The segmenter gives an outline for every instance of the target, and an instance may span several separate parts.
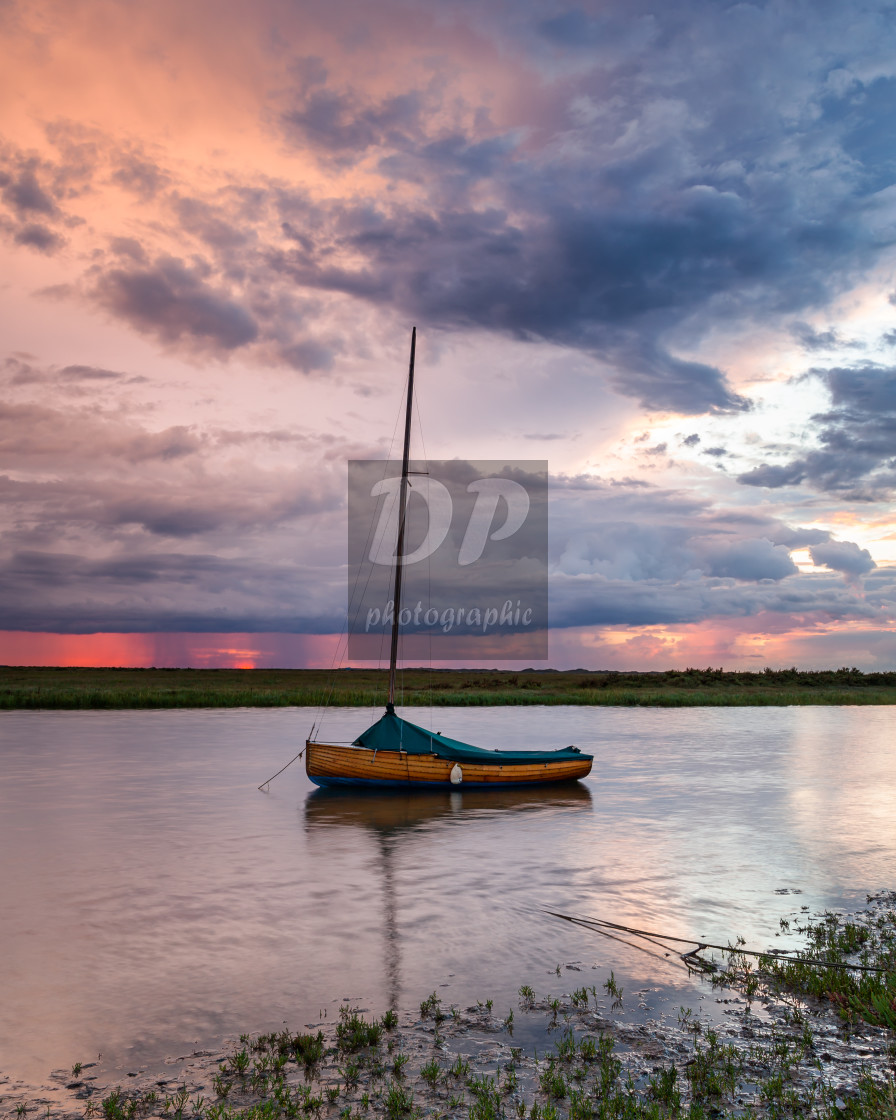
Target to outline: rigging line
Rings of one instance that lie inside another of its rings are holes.
[[[894,969],[885,967],[825,961],[816,958],[798,957],[790,955],[800,950],[755,951],[729,945],[725,946],[701,941],[697,938],[683,938],[657,932],[640,930],[596,918],[571,916],[540,907],[542,912],[580,926],[602,933],[603,927],[624,932],[649,939],[657,938],[682,944],[695,944],[697,948],[682,956],[690,957],[706,948],[716,949],[725,953],[733,955],[738,954],[757,957],[769,957],[797,964],[811,964],[826,968],[840,969],[879,973],[892,973]]]

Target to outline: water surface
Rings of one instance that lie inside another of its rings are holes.
[[[493,998],[497,1009],[512,1007],[520,983],[555,992],[604,980],[611,969],[627,991],[658,987],[668,1001],[697,999],[700,991],[674,958],[653,957],[547,917],[540,906],[722,943],[739,934],[762,949],[775,943],[781,915],[863,902],[866,892],[896,885],[894,711],[885,707],[713,709],[504,708],[435,710],[433,730],[487,747],[551,748],[572,743],[596,755],[592,776],[582,784],[556,790],[363,795],[314,790],[297,762],[262,793],[255,787],[298,751],[316,713],[304,710],[0,712],[0,848],[2,863],[0,934],[5,966],[0,1011],[0,1071],[35,1078],[101,1053],[127,1069],[235,1034],[315,1021],[343,997],[380,1012],[393,1003],[412,1007],[437,986],[446,1002]],[[368,710],[340,710],[328,716],[325,735],[349,740],[379,715]],[[557,964],[577,963],[583,973],[554,974]]]

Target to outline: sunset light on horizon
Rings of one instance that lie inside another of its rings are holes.
[[[346,613],[346,462],[394,457],[411,326],[418,327],[416,455],[442,460],[547,460],[550,468],[550,659],[532,667],[653,670],[690,667],[896,670],[896,144],[896,25],[887,3],[546,2],[277,0],[131,4],[118,0],[15,0],[0,7],[3,119],[0,135],[0,301],[4,346],[0,358],[0,665],[329,668],[340,656]]]

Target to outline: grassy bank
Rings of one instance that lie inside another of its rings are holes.
[[[656,673],[567,671],[405,670],[400,675],[399,704],[407,706],[559,704],[662,707],[896,704],[896,673],[862,673],[856,668],[804,673],[795,669],[754,672],[728,672],[711,668]],[[339,706],[373,706],[383,704],[386,692],[385,670],[329,670],[44,668],[0,667],[0,709],[92,709],[317,706],[327,702]]]

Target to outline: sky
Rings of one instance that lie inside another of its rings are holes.
[[[147,0],[0,0],[0,664],[327,666],[336,654],[346,612],[346,461],[388,457],[401,403],[411,325],[417,325],[418,454],[436,458],[548,460],[550,476],[550,666],[557,668],[896,668],[896,247],[896,3],[633,0],[575,4],[537,0]]]

